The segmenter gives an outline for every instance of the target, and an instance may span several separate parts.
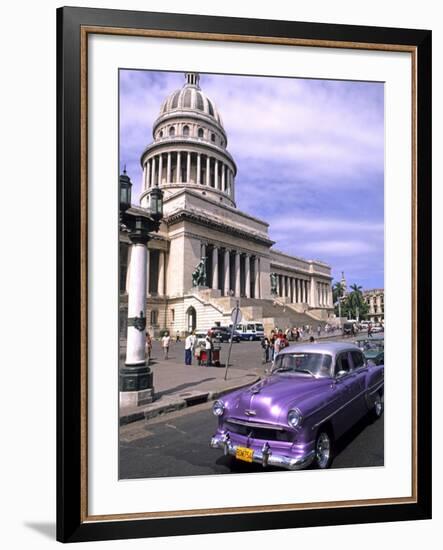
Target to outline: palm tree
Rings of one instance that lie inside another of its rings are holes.
[[[349,304],[349,311],[353,317],[358,319],[360,316],[364,316],[367,312],[367,305],[363,297],[362,291],[362,287],[356,284],[350,285],[351,291],[348,298]]]
[[[333,293],[333,299],[334,303],[338,302],[339,298],[343,297],[344,291],[343,287],[341,283],[342,282],[337,282],[333,285],[332,289]]]

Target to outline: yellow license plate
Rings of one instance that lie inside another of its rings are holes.
[[[252,463],[253,459],[253,449],[251,449],[243,447],[237,447],[236,452],[236,459]]]

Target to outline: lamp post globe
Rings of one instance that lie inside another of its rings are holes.
[[[126,168],[125,168],[119,179],[120,189],[120,211],[124,212],[130,208],[131,204],[132,184],[130,179],[126,172]]]
[[[150,199],[149,202],[149,208],[150,214],[153,219],[157,221],[161,220],[163,216],[163,193],[161,189],[156,185],[152,190],[149,195]]]

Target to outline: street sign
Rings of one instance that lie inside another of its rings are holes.
[[[240,323],[242,319],[242,315],[241,311],[239,307],[239,302],[237,299],[236,307],[232,310],[231,317],[232,325],[231,330],[231,334],[229,346],[228,355],[226,362],[225,373],[224,380],[227,380],[228,371],[230,358],[231,354],[233,339],[233,335],[236,327],[238,323]]]
[[[241,322],[242,320],[242,313],[239,307],[237,305],[232,311],[231,316],[231,320],[234,326]]]

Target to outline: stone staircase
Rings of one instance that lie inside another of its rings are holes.
[[[276,327],[284,329],[288,327],[307,325],[316,326],[320,321],[319,317],[313,313],[296,311],[294,304],[285,304],[277,300],[265,299],[241,298],[239,301],[239,306],[243,314],[244,320],[251,320],[262,321],[267,332]],[[231,312],[236,303],[236,298],[224,297],[216,298],[212,297],[211,302],[216,303],[219,308],[226,312]]]

